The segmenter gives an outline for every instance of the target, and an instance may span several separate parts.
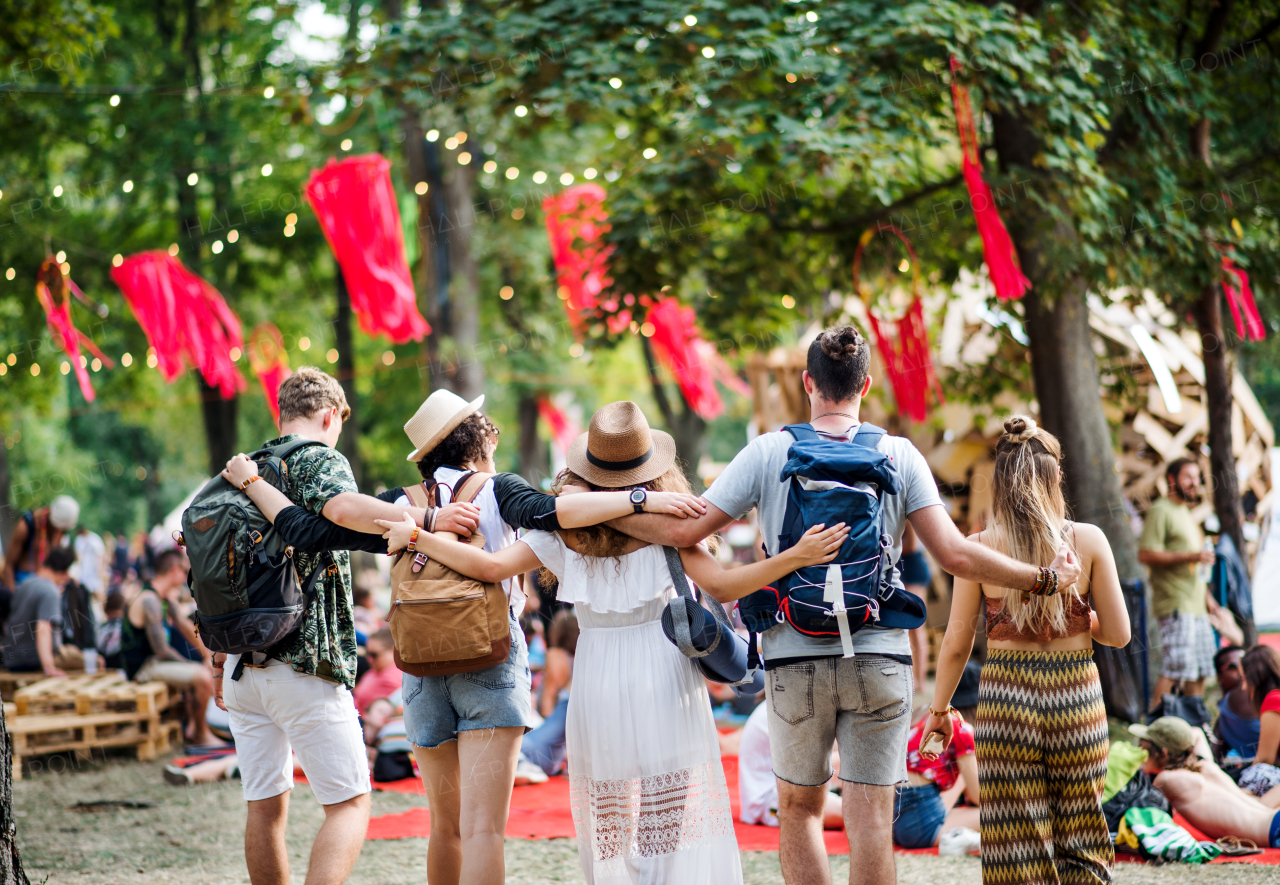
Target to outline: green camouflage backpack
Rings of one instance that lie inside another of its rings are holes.
[[[298,629],[315,594],[316,583],[326,568],[318,567],[302,589],[292,562],[292,551],[249,497],[219,475],[204,486],[182,516],[182,538],[191,563],[189,585],[197,605],[195,621],[203,643],[212,651],[236,654],[269,650]],[[260,449],[249,456],[257,464],[260,477],[288,495],[290,484],[287,456],[304,447],[323,444],[313,440],[299,439],[275,447]]]

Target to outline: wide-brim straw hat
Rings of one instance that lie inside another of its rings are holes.
[[[419,408],[413,417],[403,427],[415,449],[405,459],[410,462],[420,461],[466,419],[480,410],[485,400],[484,394],[469,403],[451,391],[440,389],[432,393]]]
[[[566,456],[567,466],[576,474],[594,485],[607,488],[620,488],[640,485],[656,479],[668,471],[676,461],[677,453],[674,439],[665,432],[651,430],[642,410],[633,402],[623,401],[605,405],[593,415],[587,432],[580,435],[571,445]]]

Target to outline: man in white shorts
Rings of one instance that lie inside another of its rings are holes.
[[[249,807],[245,839],[246,862],[254,885],[283,885],[290,881],[285,835],[295,753],[317,800],[324,807],[325,820],[312,847],[306,885],[338,885],[346,879],[359,855],[369,820],[371,784],[363,736],[351,694],[357,664],[349,554],[343,550],[324,554],[294,553],[299,582],[305,584],[316,569],[326,568],[317,593],[298,632],[273,649],[268,659],[263,654],[215,656],[215,673],[235,741],[244,794]],[[278,396],[281,436],[263,445],[280,446],[301,437],[323,443],[294,450],[285,460],[289,473],[288,497],[302,508],[358,530],[379,531],[372,518],[399,519],[405,509],[359,495],[348,461],[334,447],[350,410],[338,380],[317,369],[304,366],[282,384]]]

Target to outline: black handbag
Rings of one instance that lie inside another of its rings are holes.
[[[740,696],[757,694],[764,689],[763,673],[757,668],[748,667],[748,641],[736,633],[722,605],[707,594],[703,594],[710,612],[694,598],[688,584],[678,550],[671,547],[663,547],[673,585],[679,595],[668,604],[662,615],[662,628],[668,639],[688,657],[695,661],[707,679],[733,686]]]

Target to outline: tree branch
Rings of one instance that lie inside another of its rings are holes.
[[[927,186],[918,191],[900,198],[889,204],[859,215],[837,220],[821,225],[789,225],[780,223],[770,217],[771,226],[777,231],[796,231],[809,233],[830,234],[858,231],[899,209],[937,192],[955,186],[963,180],[963,175],[958,173],[950,178]]]
[[[667,427],[676,428],[676,416],[661,380],[652,345],[647,337],[641,336],[642,348],[653,391],[654,398],[663,417],[664,423]]]

